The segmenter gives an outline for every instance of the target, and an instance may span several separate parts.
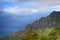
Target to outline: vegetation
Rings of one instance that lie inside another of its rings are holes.
[[[18,34],[15,36],[11,35],[13,36],[10,35],[10,36],[3,37],[5,38],[0,38],[2,40],[60,40],[60,26],[53,28],[45,28],[44,30],[40,29],[36,30],[32,30],[32,29],[25,32],[23,36],[19,36],[22,34]]]

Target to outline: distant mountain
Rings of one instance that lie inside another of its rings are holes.
[[[40,28],[44,28],[49,27],[49,28],[58,26],[59,24],[60,26],[60,11],[53,11],[51,14],[46,17],[43,17],[38,20],[36,20],[36,21],[32,23],[27,25],[25,29],[27,30],[28,29],[35,29],[33,30]]]

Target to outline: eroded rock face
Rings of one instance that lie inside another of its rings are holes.
[[[36,21],[32,23],[27,25],[26,28],[27,29],[33,29],[44,28],[49,27],[49,28],[57,26],[60,24],[60,11],[53,11],[50,15],[46,17],[42,17],[41,19],[37,20]]]

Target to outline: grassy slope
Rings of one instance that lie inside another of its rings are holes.
[[[0,40],[60,40],[60,26],[59,26],[55,28],[47,28],[43,30],[42,29],[34,30],[29,30],[25,32],[25,33],[21,35],[20,33],[19,35],[19,31],[15,36],[15,34],[8,36],[5,37],[1,39],[0,37]]]

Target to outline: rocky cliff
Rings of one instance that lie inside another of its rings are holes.
[[[32,23],[27,25],[25,29],[33,29],[44,28],[49,27],[49,28],[58,26],[59,24],[60,26],[60,11],[53,11],[51,14],[45,17],[40,18],[40,19],[35,21],[35,22]]]

